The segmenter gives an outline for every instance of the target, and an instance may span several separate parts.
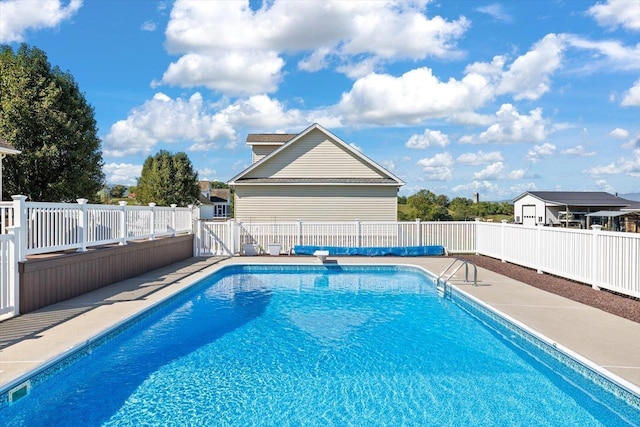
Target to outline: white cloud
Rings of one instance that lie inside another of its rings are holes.
[[[491,194],[499,194],[499,187],[497,184],[487,181],[478,181],[474,180],[466,184],[458,185],[452,188],[452,191],[456,193],[471,191],[475,191],[474,192],[482,190],[489,192]]]
[[[640,44],[630,47],[626,47],[616,40],[594,41],[571,35],[566,35],[565,39],[568,45],[577,48],[587,50],[594,52],[585,63],[581,61],[579,69],[573,71],[578,74],[590,73],[596,71],[605,71],[609,72],[613,70],[634,71],[640,70]]]
[[[448,153],[440,153],[431,158],[425,158],[418,161],[417,165],[421,167],[425,175],[425,180],[444,181],[452,179],[452,171],[451,167],[454,163],[452,156]]]
[[[640,79],[635,82],[633,87],[628,90],[624,95],[624,97],[621,103],[622,106],[640,106]]]
[[[628,137],[629,136],[629,132],[625,129],[617,128],[615,129],[608,134],[611,136],[620,139],[624,139]]]
[[[503,173],[505,168],[503,162],[496,162],[486,166],[484,169],[478,172],[474,173],[473,178],[476,179],[487,180],[492,181],[490,180],[495,180],[501,177]]]
[[[422,135],[415,134],[411,136],[405,145],[408,148],[425,149],[434,146],[446,147],[449,143],[449,139],[447,135],[441,132],[436,130],[425,129]]]
[[[516,59],[502,76],[501,81],[497,89],[497,93],[504,94],[513,94],[515,100],[527,99],[532,100],[539,99],[542,95],[550,90],[550,76],[560,67],[564,46],[563,35],[548,34],[541,40],[535,44],[531,50]]]
[[[632,149],[640,148],[640,134],[639,134],[632,138],[626,143],[622,145],[622,148],[628,149]]]
[[[635,177],[640,177],[640,148],[633,150],[632,156],[626,157],[621,157],[616,161],[603,166],[596,166],[588,170],[588,171],[592,176],[624,174]]]
[[[596,180],[595,184],[600,190],[605,191],[611,193],[615,193],[615,188],[611,185],[605,180],[603,179],[598,179],[600,180]]]
[[[495,19],[507,23],[512,23],[513,19],[504,9],[502,5],[498,3],[494,3],[486,6],[479,7],[475,10],[487,14],[491,16]]]
[[[539,161],[540,159],[551,156],[555,153],[556,147],[555,145],[549,143],[545,143],[541,145],[536,145],[530,150],[528,152],[526,159],[534,163]]]
[[[106,182],[109,184],[119,184],[128,186],[137,184],[137,178],[140,177],[142,169],[142,164],[137,165],[128,163],[108,163],[103,166],[103,171],[106,177]]]
[[[343,94],[336,110],[345,116],[349,122],[363,122],[377,124],[417,124],[427,118],[446,118],[452,114],[472,110],[490,99],[492,95],[487,79],[477,74],[469,74],[459,81],[452,78],[446,82],[442,82],[434,76],[430,68],[417,68],[397,77],[386,74],[371,74],[356,81],[349,92]]]
[[[161,82],[182,87],[205,86],[226,93],[236,94],[241,87],[247,94],[273,92],[282,78],[283,56],[303,53],[307,55],[297,66],[303,70],[316,71],[334,62],[345,70],[356,71],[350,64],[354,61],[364,64],[372,64],[365,59],[372,57],[380,59],[393,58],[423,59],[428,56],[445,57],[460,56],[455,44],[471,24],[463,16],[454,22],[438,16],[430,18],[423,13],[425,2],[421,0],[402,2],[385,1],[373,2],[346,2],[342,1],[298,2],[276,0],[264,3],[259,10],[252,10],[247,1],[221,2],[196,2],[185,0],[176,0],[166,31],[166,46],[170,54],[184,55],[169,67]],[[243,72],[236,72],[244,66]]]
[[[209,168],[198,169],[198,178],[199,180],[208,181],[212,181],[216,180],[217,174],[216,170]]]
[[[636,1],[622,0],[607,0],[606,3],[598,3],[590,8],[587,12],[595,18],[599,25],[614,28],[621,26],[629,30],[640,31],[640,3]]]
[[[459,156],[456,160],[458,163],[472,165],[477,165],[490,163],[495,162],[499,162],[503,160],[501,152],[497,151],[485,153],[483,151],[479,151],[476,153],[466,153]]]
[[[200,93],[195,93],[189,98],[179,98],[173,99],[162,93],[157,93],[152,99],[131,111],[128,117],[113,124],[107,136],[103,138],[105,156],[120,157],[131,155],[149,155],[157,143],[190,142],[189,151],[203,151],[218,148],[222,142],[231,149],[238,143],[236,129],[249,128],[255,131],[274,132],[299,131],[315,121],[330,127],[339,127],[338,120],[329,115],[323,116],[321,111],[308,114],[296,109],[286,109],[285,105],[265,95],[259,95],[241,99],[230,105],[210,105],[205,103]]]
[[[237,52],[220,52],[216,55],[205,55],[190,53],[183,56],[176,62],[172,63],[163,75],[161,82],[153,82],[153,86],[157,86],[161,83],[183,87],[205,86],[210,89],[233,95],[242,95],[274,92],[282,76],[280,73],[285,61],[274,52],[259,52],[255,51],[247,52],[239,51]]]
[[[595,151],[586,151],[586,149],[581,145],[576,145],[578,146],[571,147],[566,149],[562,151],[562,154],[565,154],[577,157],[585,157],[597,155]]]
[[[525,178],[527,173],[526,170],[522,169],[517,169],[511,171],[508,176],[511,179],[521,179]]]
[[[460,143],[506,143],[529,142],[539,142],[545,139],[552,131],[546,129],[546,121],[542,116],[542,110],[537,108],[529,112],[529,115],[521,115],[514,106],[510,104],[503,104],[495,116],[495,123],[476,137],[468,135],[460,139]]]
[[[157,25],[155,22],[148,20],[149,21],[145,21],[141,26],[141,29],[144,31],[153,32],[157,29]]]
[[[136,154],[148,155],[158,141],[173,142],[189,140],[195,143],[192,149],[214,146],[217,141],[235,139],[235,130],[228,122],[228,117],[219,114],[215,115],[208,114],[207,109],[200,94],[196,93],[188,99],[179,98],[173,99],[161,93],[157,93],[152,100],[146,102],[140,107],[133,110],[125,120],[121,120],[113,124],[108,134],[104,139],[104,152],[106,156],[119,157]]]
[[[82,5],[82,0],[71,0],[65,8],[59,0],[37,1],[11,0],[0,2],[0,43],[24,42],[25,38],[25,34],[29,29],[37,30],[45,28],[54,28],[75,15]]]

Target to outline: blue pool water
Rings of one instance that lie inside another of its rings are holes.
[[[416,269],[397,267],[333,267],[238,266],[225,268],[154,311],[33,388],[32,394],[0,410],[0,425],[136,426],[140,425],[337,426],[354,425],[481,426],[617,426],[640,425],[640,410],[573,371],[565,368],[555,359],[483,315],[470,313],[468,305],[438,296],[432,279]]]

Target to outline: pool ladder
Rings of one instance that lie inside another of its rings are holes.
[[[443,271],[436,279],[436,289],[444,295],[446,294],[446,284],[464,265],[465,269],[465,283],[469,283],[469,265],[473,266],[474,275],[473,278],[473,285],[477,287],[477,268],[476,264],[471,261],[455,258]]]

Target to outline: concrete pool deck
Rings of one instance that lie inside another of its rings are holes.
[[[0,391],[19,383],[30,376],[33,371],[45,366],[156,303],[184,289],[221,267],[234,264],[321,264],[316,257],[290,256],[259,256],[226,258],[193,258],[101,289],[0,323]],[[572,351],[622,380],[631,390],[640,396],[640,324],[547,292],[478,267],[478,287],[464,282],[464,268],[458,272],[450,282],[460,289],[543,335],[555,343]],[[360,264],[415,265],[439,275],[453,259],[444,257],[330,257],[330,261],[343,265]]]

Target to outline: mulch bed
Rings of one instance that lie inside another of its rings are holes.
[[[590,285],[573,281],[548,274],[539,274],[534,270],[508,263],[504,263],[497,259],[479,255],[465,255],[456,257],[474,262],[477,266],[538,288],[584,304],[627,319],[640,323],[640,299],[626,296],[603,290],[595,290]]]

